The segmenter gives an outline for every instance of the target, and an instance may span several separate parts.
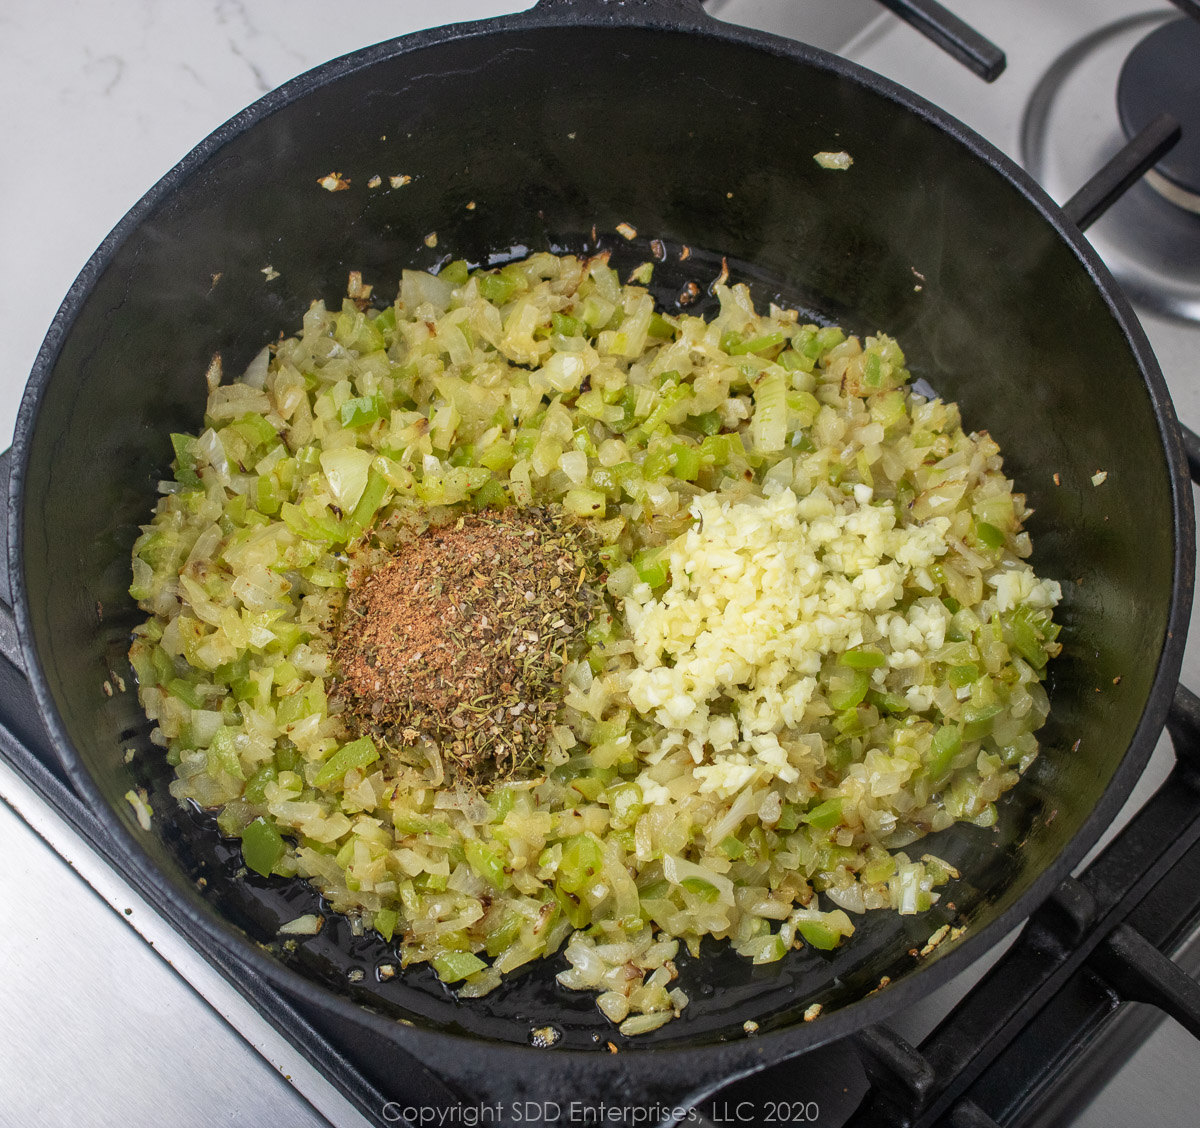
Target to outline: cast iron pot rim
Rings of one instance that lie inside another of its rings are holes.
[[[593,26],[697,35],[722,43],[751,47],[829,72],[863,86],[943,131],[1009,181],[1042,216],[1086,268],[1143,373],[1170,470],[1175,539],[1172,592],[1165,639],[1152,686],[1132,741],[1096,806],[1064,849],[994,921],[883,990],[835,1010],[815,1023],[799,1023],[749,1039],[691,1045],[654,1045],[652,1052],[614,1055],[581,1051],[540,1052],[541,1069],[549,1070],[555,1058],[583,1058],[627,1077],[661,1067],[663,1054],[702,1054],[709,1073],[694,1075],[696,1091],[709,1091],[737,1077],[848,1035],[929,993],[972,962],[1029,915],[1073,869],[1116,814],[1144,768],[1165,721],[1181,665],[1191,603],[1195,537],[1190,490],[1177,420],[1160,368],[1132,308],[1093,248],[1037,183],[1014,162],[964,124],[912,92],[848,60],[805,44],[708,18],[695,0],[645,0],[639,5],[544,0],[536,8],[513,15],[415,32],[345,55],[302,74],[253,103],[203,140],[142,197],[102,242],[70,288],[37,355],[17,418],[10,489],[10,563],[14,608],[27,675],[51,740],[73,785],[101,819],[136,874],[177,917],[176,924],[204,930],[231,955],[295,997],[308,999],[351,1021],[363,1023],[422,1057],[422,1051],[487,1053],[489,1067],[518,1069],[532,1063],[537,1052],[529,1047],[401,1024],[301,975],[265,953],[205,902],[181,897],[108,803],[73,747],[49,689],[34,640],[24,572],[24,483],[40,404],[65,339],[99,278],[126,240],[191,175],[232,139],[305,94],[381,61],[460,40],[493,34]]]

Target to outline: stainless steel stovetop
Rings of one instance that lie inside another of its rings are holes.
[[[0,932],[0,1125],[88,1123],[125,1125],[364,1125],[361,1114],[162,919],[0,759],[0,905],[19,908]],[[415,1],[334,11],[315,0],[217,0],[182,11],[168,0],[41,6],[15,0],[0,12],[0,91],[11,109],[10,171],[0,190],[0,240],[7,266],[1,294],[15,363],[0,376],[0,446],[5,445],[26,371],[61,294],[100,239],[145,188],[209,130],[260,93],[327,57],[432,23],[499,14],[525,5],[484,0],[448,0],[434,15]],[[707,8],[721,19],[807,40],[861,62],[944,107],[1029,168],[1057,200],[1063,202],[1120,143],[1113,90],[1124,51],[1176,11],[1115,0],[1079,0],[1051,6],[1034,0],[949,0],[949,7],[1007,51],[1008,69],[987,86],[869,0],[711,0]],[[1169,1021],[1159,1023],[1136,1005],[1118,1019],[1097,1054],[1098,1090],[1070,1122],[1092,1128],[1148,1122],[1167,1126],[1195,1124],[1200,1097],[1197,1043]],[[1200,347],[1200,326],[1163,312],[1200,309],[1200,260],[1138,259],[1139,186],[1091,230],[1088,236],[1129,286],[1184,423],[1200,430],[1200,382],[1192,377]],[[984,970],[981,964],[894,1024],[910,1040],[919,1039]],[[1153,791],[1172,763],[1165,739],[1123,817]],[[1194,629],[1183,672],[1183,684],[1200,689],[1200,631]],[[47,967],[45,952],[70,950],[70,958]],[[1105,1063],[1134,1054],[1109,1080]],[[1176,958],[1187,967],[1197,954],[1187,946]]]

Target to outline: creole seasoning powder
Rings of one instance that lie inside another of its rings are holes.
[[[541,761],[562,696],[561,676],[564,662],[583,653],[585,629],[597,600],[592,587],[600,569],[585,548],[583,529],[549,510],[511,510],[470,514],[399,544],[389,559],[353,579],[341,618],[335,652],[350,726],[394,747],[435,743],[450,778],[481,785],[510,777]]]

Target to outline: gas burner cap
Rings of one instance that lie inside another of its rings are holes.
[[[1200,213],[1200,21],[1185,17],[1164,24],[1142,39],[1128,56],[1121,71],[1117,91],[1117,104],[1121,125],[1127,137],[1133,137],[1161,112],[1168,112],[1183,125],[1183,137],[1147,177],[1147,181],[1171,202]]]

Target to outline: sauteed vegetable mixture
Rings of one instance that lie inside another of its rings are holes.
[[[338,311],[313,302],[298,335],[263,350],[240,379],[224,384],[214,363],[203,432],[174,436],[174,474],[134,549],[132,594],[148,614],[130,650],[145,709],[176,773],[173,795],[215,810],[256,874],[309,878],[333,909],[394,944],[403,965],[426,961],[464,998],[489,993],[516,967],[565,948],[564,986],[598,992],[598,1007],[628,1035],[657,1028],[687,1005],[673,958],[712,936],[759,964],[781,959],[793,946],[836,947],[863,911],[923,912],[956,873],[918,841],[963,819],[985,828],[997,819],[995,803],[1037,756],[1059,586],[1032,573],[1024,499],[1005,478],[999,449],[986,432],[964,433],[957,406],[915,394],[897,342],[804,323],[793,310],[755,311],[746,286],[715,286],[721,312],[711,320],[656,311],[646,265],[624,286],[606,260],[538,254],[492,271],[452,262],[436,276],[406,270],[396,303],[379,309],[358,274]]]

